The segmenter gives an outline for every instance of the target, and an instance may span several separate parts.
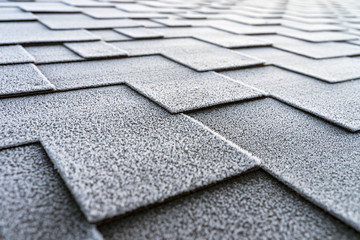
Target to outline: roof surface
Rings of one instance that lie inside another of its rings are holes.
[[[199,0],[186,1],[170,0],[74,0],[0,1],[0,213],[0,239],[310,239],[360,239],[360,3],[356,0],[275,0],[271,1]]]

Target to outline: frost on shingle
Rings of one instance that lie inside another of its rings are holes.
[[[167,37],[191,37],[211,43],[217,45],[227,48],[255,47],[270,46],[271,44],[270,42],[255,38],[257,37],[240,35],[228,33],[223,31],[212,28],[202,27],[192,27],[190,28],[161,28],[153,29],[158,32],[162,33]]]
[[[145,19],[162,18],[166,18],[171,15],[162,14],[158,13],[138,13],[122,11],[122,10],[115,8],[86,8],[88,9],[83,9],[84,14],[85,14],[94,18],[99,19],[121,19],[125,18],[136,19]]]
[[[34,62],[34,58],[27,52],[25,50],[22,46],[18,45],[14,45],[10,46],[0,46],[0,64],[5,64],[24,63],[30,63]]]
[[[289,29],[284,28],[276,32],[280,35],[311,42],[321,42],[340,41],[353,40],[357,39],[357,37],[343,32],[334,32],[330,31],[318,32],[308,32]]]
[[[145,28],[121,28],[119,29],[113,29],[116,31],[122,34],[132,38],[135,39],[145,39],[162,38],[163,36],[163,35],[155,30],[153,30]]]
[[[359,149],[360,141],[360,134],[350,133],[340,128],[334,126],[301,111],[271,99],[264,99],[195,113],[190,115],[200,121],[226,138],[263,160],[262,166],[272,172],[272,174],[311,201],[357,229],[360,230],[360,167],[359,163],[360,155]]]
[[[0,97],[9,95],[22,94],[33,92],[53,90],[55,88],[33,64],[17,64],[15,65],[0,65]]]
[[[116,41],[128,40],[132,39],[128,37],[118,33],[113,30],[90,30],[91,33],[95,35],[100,37],[103,41]]]
[[[245,56],[232,51],[197,40],[189,38],[184,38],[182,39],[146,40],[142,41],[135,41],[112,43],[115,46],[126,51],[131,55],[138,55],[161,54],[171,59],[197,71],[204,71],[226,69],[245,67],[264,64],[262,60]]]
[[[351,131],[360,131],[360,99],[359,95],[360,89],[360,81],[352,81],[335,84],[329,84],[278,68],[270,66],[267,67],[255,68],[237,71],[222,72],[222,74],[258,89],[260,89],[279,99],[304,110],[312,113]]]
[[[19,7],[25,11],[36,13],[78,13],[82,11],[82,9],[74,7],[61,3],[54,2],[52,3],[40,2],[42,3],[37,3],[31,2],[33,3],[19,3]]]
[[[239,177],[174,201],[101,226],[98,228],[106,240],[133,239],[248,239],[254,240],[259,239],[358,239],[360,234],[328,214],[298,196],[292,191],[263,171],[259,171],[243,175]]]
[[[58,45],[33,46],[25,47],[26,51],[28,51],[34,58],[35,56],[35,62],[38,63],[48,63],[61,62],[65,62],[78,61],[83,59],[83,58],[74,53],[62,45],[58,44]]]
[[[345,28],[335,24],[322,24],[304,23],[295,21],[287,20],[282,20],[281,23],[281,25],[286,27],[307,32],[312,32],[331,31],[341,31],[345,30]]]
[[[328,58],[340,57],[347,56],[360,55],[360,47],[344,42],[332,42],[316,43],[312,43],[300,40],[292,39],[292,38],[274,35],[265,35],[257,38],[261,40],[272,42],[274,47],[290,52],[308,57],[317,59]]]
[[[81,240],[85,239],[100,240],[103,238],[94,226],[88,223],[58,174],[51,163],[43,149],[38,144],[21,146],[0,151],[0,183],[1,187],[0,200],[0,207],[1,211],[0,220],[0,239],[76,239]]]
[[[81,14],[40,14],[39,17],[39,21],[51,29],[55,30],[78,29],[103,29],[127,27],[140,27],[141,25],[129,19],[107,19],[103,20],[95,19],[91,17]]]
[[[69,5],[79,7],[114,7],[115,5],[109,2],[105,2],[89,0],[63,0],[62,2]]]
[[[116,86],[25,97],[0,100],[0,124],[3,128],[0,134],[0,146],[13,144],[38,137],[44,147],[89,221],[96,222],[168,199],[175,196],[247,171],[257,166],[257,161],[242,150],[207,129],[185,115],[172,115],[124,86]]]
[[[31,13],[22,11],[18,8],[12,7],[7,7],[5,8],[0,8],[0,22],[19,21],[28,21],[37,20],[37,17]]]
[[[5,34],[0,34],[0,44],[6,44],[29,43],[41,43],[54,42],[77,41],[87,41],[98,40],[99,38],[91,34],[85,30],[74,30],[54,31],[50,30],[46,27],[37,22],[18,22],[14,23],[10,22],[8,23],[0,23],[0,32]]]
[[[267,61],[267,63],[275,65],[289,70],[320,79],[321,80],[331,83],[336,83],[360,78],[360,59],[354,58],[345,57],[326,59],[319,60],[301,56],[291,53],[273,48],[265,48],[259,49],[253,48],[255,49],[242,49],[237,51],[244,54],[249,56],[258,57],[263,59]]]
[[[117,57],[122,57],[127,56],[127,53],[113,46],[102,41],[95,41],[91,42],[67,43],[63,44],[68,48],[82,57],[90,59],[93,58]]]

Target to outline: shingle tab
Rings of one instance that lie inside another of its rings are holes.
[[[246,149],[264,161],[262,167],[267,169],[275,176],[305,197],[346,222],[358,230],[360,230],[360,176],[360,166],[358,162],[360,155],[359,149],[360,135],[351,133],[326,123],[308,114],[270,99],[264,99],[195,113],[190,115],[205,124],[242,148]]]
[[[0,34],[0,44],[7,44],[30,43],[41,43],[54,42],[77,41],[86,41],[99,40],[99,38],[91,34],[85,30],[76,30],[56,31],[52,31],[47,28],[39,23],[35,22],[19,22],[15,23],[0,23],[0,31],[7,34]]]
[[[247,171],[257,166],[257,160],[235,146],[184,115],[172,115],[126,88],[119,86],[33,96],[29,97],[5,99],[0,102],[2,116],[0,118],[3,129],[1,133],[1,146],[38,137],[89,221],[96,222],[152,204]]]
[[[345,30],[345,28],[335,24],[319,24],[307,23],[303,23],[295,21],[283,20],[280,24],[286,27],[307,32],[312,32],[331,31],[340,31]]]
[[[258,89],[268,92],[273,96],[296,107],[312,113],[338,125],[342,126],[351,131],[360,131],[360,113],[359,109],[360,103],[360,99],[359,95],[360,89],[360,81],[351,81],[343,83],[333,84],[324,83],[307,77],[274,67],[270,66],[266,67],[256,68],[236,71],[222,72],[225,75]]]
[[[0,8],[0,22],[17,21],[28,21],[37,20],[37,17],[31,13],[26,12],[19,10],[21,9],[11,7],[8,8]]]
[[[257,35],[258,39],[262,39],[266,41],[272,42],[274,47],[287,51],[308,57],[317,59],[339,57],[360,55],[360,47],[354,46],[345,42],[334,42],[314,43],[293,39],[292,38],[275,35],[264,35],[262,36],[258,36]]]
[[[154,29],[158,32],[163,33],[167,37],[191,37],[224,47],[229,48],[255,47],[270,46],[271,44],[270,42],[255,38],[257,37],[239,35],[233,34],[222,31],[216,29],[204,27],[193,27],[189,28],[160,28]]]
[[[0,97],[8,95],[21,94],[33,92],[52,90],[54,89],[54,87],[33,64],[17,64],[15,65],[4,65],[0,66]]]
[[[115,46],[126,51],[131,55],[139,55],[162,54],[169,58],[193,69],[197,71],[202,71],[226,69],[236,68],[263,64],[262,60],[248,57],[235,52],[193,39],[187,38],[181,39],[151,40],[111,43]]]
[[[289,70],[313,77],[320,79],[327,82],[334,83],[346,81],[360,78],[360,59],[344,57],[318,60],[312,59],[305,57],[300,56],[283,51],[272,48],[254,49],[242,49],[238,51],[249,56],[258,57],[267,60],[267,63],[276,65]]]
[[[74,53],[62,45],[47,45],[43,46],[33,46],[25,47],[26,51],[30,53],[31,55],[35,57],[35,62],[38,63],[46,63],[65,62],[69,62],[83,60],[83,58]]]
[[[80,29],[107,29],[111,28],[132,27],[140,27],[141,25],[129,19],[119,19],[113,20],[109,19],[101,20],[97,20],[82,14],[40,14],[39,17],[39,21],[51,29],[56,30]]]
[[[162,36],[164,35],[156,31],[145,28],[123,28],[121,29],[113,29],[116,31],[124,35],[125,35],[134,39],[147,39],[160,38],[164,37]]]
[[[99,229],[107,240],[132,239],[263,239],[301,239],[305,237],[309,239],[359,239],[359,233],[351,229],[328,214],[299,197],[286,187],[262,171],[257,171],[215,186],[149,210],[100,226]]]
[[[285,29],[277,31],[278,34],[281,35],[293,38],[307,41],[312,42],[321,42],[340,41],[353,40],[357,39],[357,37],[346,33],[340,32],[332,32],[328,31],[318,32],[307,32],[290,29]]]
[[[38,13],[78,13],[82,11],[80,8],[73,7],[65,4],[59,3],[53,2],[55,3],[48,3],[40,2],[42,3],[37,3],[31,2],[33,3],[25,3],[19,4],[19,7],[25,11],[29,12]]]
[[[14,45],[10,46],[0,46],[0,64],[4,64],[23,63],[30,63],[34,62],[34,58],[27,52],[25,50],[22,46],[18,45]]]
[[[82,57],[90,59],[94,58],[115,57],[127,56],[127,53],[111,45],[101,41],[96,41],[95,42],[91,42],[69,43],[65,43],[64,45],[68,48],[75,52]]]
[[[99,240],[103,239],[95,227],[87,222],[76,203],[67,189],[42,148],[37,144],[35,145],[21,146],[0,151],[0,184],[2,188],[0,195],[0,203],[1,215],[0,219],[1,227],[1,233],[0,235],[2,239],[76,239],[80,240],[84,239]]]
[[[129,40],[132,39],[124,35],[118,33],[112,30],[90,30],[91,33],[95,35],[100,37],[103,41],[116,41]]]

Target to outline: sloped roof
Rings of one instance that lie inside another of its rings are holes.
[[[278,239],[360,239],[360,232],[360,3],[355,0],[338,1],[334,0],[213,1],[209,0],[180,1],[176,0],[51,0],[25,1],[0,1],[0,200],[0,239]]]

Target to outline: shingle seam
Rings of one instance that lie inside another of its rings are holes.
[[[223,136],[218,133],[207,126],[205,125],[201,122],[191,117],[186,114],[181,113],[181,115],[185,116],[186,117],[193,122],[200,126],[207,131],[211,132],[214,135],[221,140],[225,142],[229,145],[236,149],[240,152],[243,153],[251,158],[261,167],[262,165],[262,161],[260,158],[246,150],[238,146],[238,145],[227,139]]]

